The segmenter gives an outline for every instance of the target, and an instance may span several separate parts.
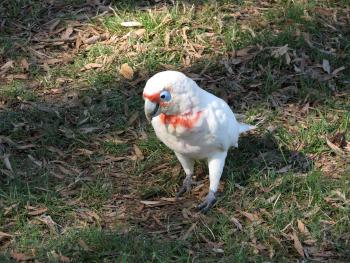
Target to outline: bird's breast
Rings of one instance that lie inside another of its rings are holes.
[[[208,127],[202,112],[199,112],[188,116],[174,117],[164,116],[160,115],[152,120],[152,124],[158,138],[171,149],[176,152],[181,153],[196,159],[202,159],[207,157],[208,153],[222,150],[222,146],[217,144],[216,137],[212,135],[208,129]]]

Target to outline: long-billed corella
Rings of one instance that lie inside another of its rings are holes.
[[[207,159],[209,171],[209,191],[205,199],[198,207],[202,212],[206,212],[216,201],[216,194],[225,163],[226,156],[228,151],[231,146],[238,147],[238,139],[240,134],[256,127],[244,124],[237,121],[233,112],[225,101],[206,91],[201,88],[190,78],[180,72],[174,71],[164,71],[156,74],[148,80],[143,92],[143,97],[145,101],[144,108],[147,119],[151,122],[157,136],[164,144],[174,151],[184,170],[186,175],[182,186],[177,194],[177,197],[186,192],[190,191],[191,187],[195,160],[203,159]]]

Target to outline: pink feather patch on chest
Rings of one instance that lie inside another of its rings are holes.
[[[160,114],[160,118],[163,124],[166,125],[172,125],[175,129],[177,126],[181,126],[186,128],[189,129],[193,128],[194,126],[198,121],[202,112],[200,111],[199,111],[195,113],[190,113],[182,115],[170,115]]]

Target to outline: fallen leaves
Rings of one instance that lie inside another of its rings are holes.
[[[11,251],[10,254],[12,258],[18,262],[29,261],[27,260],[33,259],[33,257],[23,253],[19,253],[14,251]]]
[[[341,156],[346,158],[347,153],[346,151],[349,144],[350,146],[350,143],[346,141],[345,134],[346,133],[337,132],[334,136],[329,139],[326,136],[326,142],[329,147],[333,150],[333,152]]]
[[[243,228],[243,227],[239,220],[233,216],[231,216],[229,220],[238,228],[236,229],[242,230]]]
[[[240,211],[241,214],[247,218],[250,222],[259,224],[259,223],[263,222],[262,221],[258,214],[256,213],[251,213],[244,211]]]
[[[134,76],[134,72],[132,68],[126,63],[122,64],[119,70],[119,74],[123,76],[124,78],[128,80],[132,80]]]
[[[10,60],[8,61],[0,67],[0,76],[2,76],[12,68],[14,67],[14,61],[12,60]]]
[[[36,217],[37,220],[48,227],[52,233],[57,233],[57,228],[58,224],[52,219],[50,215],[43,215]]]
[[[4,154],[2,157],[4,164],[6,168],[7,169],[12,172],[13,172],[12,166],[10,160],[9,161],[10,154]]]
[[[299,255],[303,257],[305,256],[304,251],[304,249],[298,237],[296,232],[294,230],[293,233],[292,232],[291,237],[294,242],[294,247],[299,254]]]
[[[28,71],[29,69],[29,65],[28,61],[24,58],[22,58],[20,62],[21,67],[24,72]]]
[[[139,160],[143,160],[144,158],[144,156],[142,152],[139,147],[135,144],[133,145],[134,151],[136,155]]]
[[[84,71],[92,69],[102,68],[103,66],[102,64],[96,63],[89,63],[85,65],[81,70],[82,71]]]
[[[333,152],[341,156],[344,156],[344,152],[339,148],[341,147],[339,147],[334,144],[327,138],[326,137],[326,142],[329,147],[333,150]]]
[[[310,235],[310,233],[305,225],[302,221],[298,219],[297,221],[297,225],[300,232],[301,233],[308,236]]]
[[[121,26],[126,27],[141,27],[142,25],[142,23],[135,21],[124,21],[126,22],[121,22]]]
[[[43,214],[48,211],[48,208],[44,207],[39,207],[27,206],[27,210],[28,210],[27,214],[31,216],[37,216]]]
[[[278,58],[286,54],[288,50],[288,44],[285,45],[277,48],[276,48],[272,50],[271,54],[274,58]]]
[[[323,70],[327,73],[329,74],[331,73],[331,69],[329,61],[325,59],[323,59],[322,66]]]
[[[197,224],[197,222],[193,223],[190,227],[180,239],[182,240],[186,240],[194,230],[196,228]]]
[[[116,69],[120,77],[126,80],[136,79],[135,75],[145,74],[139,79],[125,84],[133,89],[121,88],[127,99],[141,94],[140,88],[149,75],[136,69],[141,64],[133,62],[133,57],[148,51],[154,42],[160,42],[159,52],[164,52],[169,63],[160,67],[168,68],[181,62],[190,67],[199,61],[209,61],[207,65],[200,66],[194,77],[202,85],[219,93],[225,87],[230,87],[223,96],[242,111],[261,101],[259,94],[265,87],[264,78],[267,72],[264,62],[257,70],[250,64],[256,56],[264,55],[285,61],[278,70],[271,63],[271,78],[282,86],[273,95],[277,105],[282,109],[299,99],[300,86],[299,75],[306,78],[311,75],[322,82],[324,76],[337,83],[347,68],[330,59],[312,58],[307,47],[299,50],[285,43],[277,47],[254,46],[227,52],[221,34],[209,26],[203,27],[194,21],[179,21],[179,28],[164,28],[164,34],[157,35],[157,31],[142,28],[142,24],[136,21],[129,21],[121,24],[128,33],[123,36],[118,33],[106,34],[98,25],[100,16],[96,17],[95,23],[91,26],[68,21],[63,17],[46,24],[47,31],[37,35],[34,27],[32,32],[34,40],[28,39],[32,50],[23,47],[28,56],[13,60],[5,59],[1,61],[0,72],[14,79],[28,79],[33,68],[45,67],[48,80],[53,79],[53,88],[44,93],[57,97],[66,95],[67,88],[74,87],[79,82],[72,78],[50,76],[51,70],[72,61],[75,55],[93,51],[94,45],[111,48],[114,54],[98,56],[84,66],[78,76],[88,75],[89,71],[96,70],[104,73],[114,68],[115,63],[119,63],[119,54],[128,56],[131,62],[122,65]],[[59,183],[55,189],[69,206],[75,206],[71,211],[76,216],[78,210],[91,204],[81,196],[81,185],[92,191],[90,187],[96,179],[109,181],[118,180],[113,186],[113,197],[105,201],[111,210],[98,215],[84,210],[77,221],[84,225],[100,222],[103,228],[114,227],[116,220],[141,220],[143,229],[155,231],[164,231],[166,238],[181,238],[191,242],[190,235],[197,235],[204,227],[213,240],[222,240],[215,229],[211,229],[212,216],[199,217],[192,206],[201,193],[206,192],[207,180],[200,180],[192,194],[180,200],[156,198],[160,196],[172,196],[176,182],[183,171],[179,164],[172,168],[172,161],[155,159],[161,163],[153,164],[149,154],[151,148],[145,149],[139,142],[152,140],[153,133],[139,131],[143,124],[139,108],[125,108],[125,114],[121,114],[126,124],[114,138],[127,147],[127,153],[106,154],[102,149],[99,139],[101,134],[111,134],[116,128],[115,116],[109,112],[102,117],[94,116],[93,111],[100,99],[92,96],[84,106],[84,111],[76,105],[61,112],[59,136],[62,136],[62,145],[43,146],[39,139],[27,140],[11,145],[11,150],[16,151],[37,166],[49,169],[49,176]],[[292,255],[308,256],[306,250],[315,246],[321,240],[312,237],[306,224],[319,212],[308,206],[304,217],[292,223],[295,229],[290,238],[274,231],[274,218],[285,210],[277,210],[288,202],[289,193],[284,191],[280,180],[287,173],[294,174],[293,166],[289,162],[274,167],[275,182],[260,196],[260,187],[252,190],[256,198],[261,198],[266,209],[252,208],[250,199],[237,203],[234,195],[226,216],[228,223],[224,226],[230,231],[226,236],[238,234],[249,237],[249,244],[256,253],[268,255],[272,258],[280,251],[279,247],[284,246],[283,251],[297,251]],[[21,213],[22,205],[6,206],[3,211],[5,219],[23,213],[31,221],[40,221],[40,227],[46,231],[56,231],[57,226],[44,204],[38,204]],[[297,118],[296,123],[303,125],[303,121],[315,108],[311,94],[290,113],[289,119]],[[329,135],[323,144],[332,150],[326,152],[331,159],[337,156],[330,151],[347,152],[349,144],[341,134],[334,138]],[[339,208],[348,205],[347,193],[340,189],[322,199],[330,206]],[[135,193],[141,177],[146,177],[153,195],[151,200],[139,200]],[[3,170],[11,174],[13,162],[15,172],[19,170],[22,181],[28,177],[13,159],[15,154],[5,156]],[[224,245],[206,240],[211,253],[230,253]],[[247,19],[247,15],[226,4],[219,12],[229,7],[232,18]],[[225,76],[211,56],[219,50],[218,57],[225,57],[222,65],[230,77]],[[0,235],[0,241],[12,239],[10,234],[17,235],[11,228],[4,228]],[[36,133],[35,125],[26,124],[15,129],[24,130],[29,137]],[[270,231],[277,237],[261,240],[253,235],[259,230],[263,233]],[[93,250],[94,246],[79,240],[77,245],[85,251]],[[172,17],[167,14],[156,28],[172,23]],[[67,262],[71,259],[54,252],[54,260]],[[247,186],[237,188],[240,197],[249,191],[250,181]],[[136,169],[140,169],[140,165],[146,165],[140,176],[131,176]],[[321,225],[329,227],[336,222],[319,221]],[[53,157],[40,156],[41,147]],[[295,204],[303,205],[296,192]],[[80,99],[80,93],[66,98]],[[100,1],[87,1],[95,7]],[[309,42],[314,48],[320,45],[312,42],[310,37]],[[104,219],[107,215],[111,217],[111,224]],[[67,146],[63,142],[72,140],[73,144]],[[36,191],[52,191],[50,187]],[[85,5],[78,15],[85,14]],[[281,128],[278,124],[271,131]],[[334,40],[333,47],[339,44]],[[290,125],[289,121],[282,124]],[[179,46],[179,41],[185,45]],[[19,260],[21,255],[15,255]],[[246,210],[241,212],[235,209]],[[332,167],[331,172],[337,168]]]
[[[12,238],[13,236],[10,234],[0,231],[0,243],[4,241],[5,240]]]
[[[78,243],[81,248],[83,248],[84,251],[91,251],[91,250],[84,240],[83,239],[79,239]]]
[[[67,27],[67,28],[63,33],[61,37],[64,41],[65,40],[69,38],[73,32],[73,28],[71,25]]]

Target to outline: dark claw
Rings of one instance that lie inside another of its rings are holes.
[[[192,180],[192,176],[186,176],[186,178],[184,179],[182,187],[180,189],[176,195],[176,198],[178,198],[183,194],[187,192],[190,192],[191,188]]]
[[[203,213],[205,213],[215,204],[216,200],[215,193],[211,191],[210,191],[204,200],[201,204],[197,206],[197,209],[201,211]]]

